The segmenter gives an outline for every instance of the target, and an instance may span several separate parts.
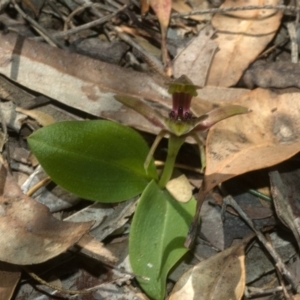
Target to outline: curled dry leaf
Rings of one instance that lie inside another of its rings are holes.
[[[207,80],[207,85],[218,86],[231,86],[236,84],[249,64],[253,62],[266,46],[273,38],[280,24],[282,12],[274,10],[269,10],[260,9],[254,10],[232,12],[224,14],[217,14],[213,17],[212,22],[213,27],[217,30],[217,36],[215,40],[218,44],[220,49],[214,57]],[[280,4],[278,0],[249,0],[246,5],[276,5]],[[221,8],[236,6],[244,6],[246,2],[242,1],[226,0]]]
[[[300,123],[299,116],[300,104],[298,100],[300,95],[299,93],[277,93],[261,89],[257,89],[246,94],[239,100],[235,103],[249,108],[253,111],[248,114],[237,117],[227,119],[217,124],[209,131],[207,139],[206,158],[206,168],[204,182],[204,187],[206,191],[211,189],[218,184],[233,177],[246,172],[271,166],[283,161],[289,158],[298,152],[300,148]]]
[[[45,126],[52,124],[56,122],[54,118],[50,115],[36,109],[29,110],[21,108],[22,107],[17,107],[15,111],[20,112],[36,120],[40,125]]]
[[[35,201],[31,198],[23,194],[21,190],[12,177],[7,171],[3,165],[1,165],[0,174],[1,182],[0,209],[0,233],[1,237],[0,250],[0,260],[11,263],[21,265],[35,264],[43,262],[58,255],[66,250],[73,245],[90,229],[92,222],[78,223],[63,222],[56,219],[51,215],[47,207]]]
[[[250,238],[250,237],[244,241],[221,252],[201,262],[192,268],[183,275],[176,284],[169,299],[170,300],[197,299],[200,300],[206,300],[241,299],[244,293],[245,281],[245,248]]]

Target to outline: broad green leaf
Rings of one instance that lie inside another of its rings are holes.
[[[161,190],[154,180],[146,188],[140,198],[133,220],[130,231],[129,248],[130,262],[134,273],[141,286],[150,298],[157,300],[163,299],[165,295],[165,287],[167,275],[169,271],[174,265],[188,250],[184,247],[184,243],[196,206],[196,202],[193,197],[188,203],[181,203],[177,201],[165,190]]]
[[[71,192],[86,199],[104,202],[116,202],[126,200],[141,193],[151,179],[156,178],[156,171],[153,160],[147,174],[144,169],[143,165],[149,150],[147,144],[137,132],[130,128],[113,122],[101,120],[95,121],[73,121],[57,123],[40,129],[31,135],[28,139],[29,145],[32,151],[36,156],[42,166],[54,182]]]

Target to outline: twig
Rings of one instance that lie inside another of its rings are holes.
[[[288,22],[287,25],[288,32],[290,37],[291,45],[291,62],[294,63],[298,63],[298,57],[299,53],[298,50],[297,35],[296,30],[296,26],[295,22]]]
[[[2,129],[4,137],[4,141],[3,146],[4,144],[4,148],[6,151],[6,158],[7,162],[10,162],[10,152],[9,147],[6,146],[6,143],[8,140],[7,126],[5,121],[2,109],[2,102],[0,102],[0,117]],[[11,175],[12,173],[10,164],[7,164],[8,170]],[[2,149],[1,150],[2,152]]]
[[[184,246],[187,248],[192,248],[192,247],[194,244],[198,233],[198,229],[199,219],[201,208],[204,201],[209,192],[203,190],[203,182],[198,193],[196,197],[197,202],[196,211],[190,226],[188,234],[185,241]]]
[[[102,18],[103,16],[103,14],[97,10],[94,6],[91,6],[90,10],[92,14],[93,14],[99,18]],[[75,2],[84,6],[84,5],[88,4],[93,3],[92,1],[88,0],[76,0]]]
[[[254,287],[247,287],[245,290],[245,295],[247,299],[250,298],[255,298],[264,296],[269,295],[274,295],[275,293],[282,292],[282,287],[280,286],[277,287],[269,289],[265,289]]]
[[[68,36],[79,32],[85,30],[102,24],[108,21],[117,14],[121,11],[125,9],[128,6],[124,5],[122,8],[109,15],[102,17],[101,18],[90,22],[80,26],[73,28],[72,29],[57,33],[53,35],[56,38],[64,38]],[[39,37],[35,38],[32,39],[37,41],[42,39]]]
[[[28,267],[22,266],[22,267],[27,274],[38,282],[54,290],[56,290],[62,293],[67,294],[74,295],[83,294],[87,294],[92,292],[95,290],[99,289],[103,284],[107,283],[111,283],[123,278],[124,277],[120,277],[109,281],[107,281],[91,288],[84,289],[80,290],[74,290],[66,289],[59,287],[47,282],[41,278],[29,269]]]
[[[296,14],[296,13],[300,11],[300,8],[295,6],[275,5],[252,5],[250,6],[242,6],[244,7],[237,6],[222,8],[214,8],[202,10],[195,10],[188,13],[181,14],[179,13],[174,13],[170,16],[173,17],[187,17],[195,15],[209,14],[220,13],[224,13],[234,11],[256,10],[259,9],[268,9],[272,10],[274,9],[292,12]]]
[[[44,9],[42,10],[46,13],[52,14],[56,17],[62,18],[60,19],[65,22],[66,18],[62,12],[57,8],[57,4],[52,2],[53,1],[49,1],[47,2],[49,6],[49,7],[53,10],[49,12],[44,10]]]
[[[296,282],[279,255],[276,251],[259,230],[257,230],[252,221],[247,215],[240,207],[233,198],[229,195],[223,199],[224,207],[223,205],[222,211],[226,210],[226,206],[229,205],[235,209],[243,220],[247,223],[250,228],[254,231],[257,236],[259,240],[267,250],[272,257],[276,264],[276,266],[280,272],[284,275],[287,280],[292,286],[293,290],[298,292],[299,286],[297,282]]]
[[[292,299],[289,294],[282,275],[280,271],[277,266],[276,264],[275,268],[276,266],[276,271],[280,285],[282,288],[283,293],[286,300],[292,300]],[[266,236],[267,241],[271,244],[272,247],[273,245],[273,244],[269,233],[267,233]]]
[[[127,34],[123,33],[122,29],[119,27],[115,27],[115,29],[117,32],[119,37],[124,41],[134,48],[134,49],[138,51],[139,53],[143,58],[149,65],[153,70],[164,77],[165,77],[165,73],[161,64],[156,58],[148,53],[139,45],[130,38]]]
[[[42,27],[34,20],[22,10],[15,0],[12,0],[12,2],[15,8],[23,18],[27,20],[40,35],[42,35],[45,40],[52,46],[58,47],[62,49],[66,49],[66,48],[63,44],[58,41],[52,36]]]
[[[94,4],[92,3],[88,3],[83,6],[79,7],[78,7],[69,14],[64,23],[64,26],[63,31],[66,31],[68,27],[68,25],[71,21],[72,18],[77,14],[83,11],[87,8],[89,8]]]
[[[38,165],[38,166],[34,171],[33,173],[32,171],[30,175],[22,185],[21,188],[23,192],[24,193],[26,194],[30,188],[31,185],[34,179],[38,174],[43,172],[43,170],[41,166],[42,165]]]
[[[32,187],[30,188],[26,194],[27,196],[31,196],[40,188],[46,185],[51,182],[51,178],[49,177],[47,177],[43,179],[36,184]]]

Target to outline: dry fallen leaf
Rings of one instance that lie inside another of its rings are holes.
[[[177,0],[173,0],[172,3],[172,9],[177,12],[180,13],[188,13],[196,9],[197,10],[202,10],[209,9],[210,5],[209,1],[205,0],[195,1]],[[191,19],[196,20],[200,22],[206,21],[210,21],[211,19],[211,14],[204,14],[200,15],[192,15],[188,17]]]
[[[21,190],[12,177],[2,164],[0,170],[1,193],[0,198],[0,233],[1,237],[0,250],[0,260],[6,262],[14,264],[23,265],[35,264],[43,262],[58,255],[66,250],[73,245],[90,229],[92,222],[80,223],[63,222],[56,219],[51,215],[47,207],[35,201],[31,198],[23,194]]]
[[[48,114],[36,109],[29,110],[21,108],[22,107],[17,107],[15,111],[20,112],[36,120],[40,125],[45,126],[52,124],[56,122],[54,118]]]
[[[167,183],[166,188],[169,192],[177,201],[182,202],[188,202],[192,197],[192,187],[189,182],[186,176],[184,174],[180,176],[171,180]]]
[[[0,51],[0,73],[23,86],[54,99],[69,106],[91,114],[95,116],[117,121],[124,124],[128,124],[145,131],[157,133],[156,128],[144,118],[132,110],[124,106],[113,98],[115,95],[120,94],[150,99],[153,101],[161,103],[171,103],[169,95],[161,77],[134,71],[110,64],[84,56],[54,48],[42,43],[35,42],[13,34],[9,33],[1,36]],[[49,88],[49,82],[51,82],[51,88]],[[11,58],[13,52],[14,59]]]
[[[210,25],[201,30],[199,34],[194,38],[191,41],[187,46],[178,53],[173,62],[173,66],[174,78],[179,77],[183,74],[192,79],[193,83],[198,86],[202,87],[205,85],[208,71],[214,54],[218,46],[218,44],[214,41],[211,38],[215,31]]]
[[[1,281],[0,288],[0,299],[3,300],[8,300],[12,298],[14,291],[21,276],[21,273],[18,267],[14,265],[8,264],[0,261],[0,283]]]
[[[250,239],[249,237],[237,245],[231,247],[201,262],[192,268],[183,275],[176,284],[169,299],[170,300],[186,300],[191,299],[204,300],[233,299],[237,300],[243,298],[245,283],[245,248]]]
[[[249,92],[249,90],[245,89],[232,88],[216,87],[205,86],[204,88],[197,90],[198,96],[193,99],[191,107],[193,113],[197,116],[199,116],[208,112],[216,107],[216,105],[224,105],[232,103],[233,101],[237,101],[243,95]]]
[[[162,59],[165,65],[165,66],[169,67],[170,60],[168,54],[167,46],[166,42],[168,26],[169,24],[172,5],[172,0],[141,0],[142,14],[146,13],[149,9],[149,5],[150,5],[155,13],[160,24],[161,34],[161,43]],[[167,74],[170,75],[172,74]]]
[[[118,261],[118,258],[117,258],[100,242],[90,235],[89,234],[85,234],[76,244],[77,244],[77,246],[81,247],[81,252],[82,252],[94,258],[107,263],[114,263]]]
[[[213,17],[212,22],[213,27],[217,30],[217,36],[215,40],[218,44],[220,49],[214,57],[208,76],[207,85],[218,86],[224,86],[228,87],[236,84],[249,64],[253,62],[266,46],[273,38],[276,33],[281,21],[282,12],[274,10],[257,9],[259,10],[254,10],[231,12],[224,14],[217,14]],[[246,5],[276,5],[280,4],[278,0],[249,0]],[[244,1],[226,0],[221,8],[236,6],[246,6]]]
[[[235,176],[246,172],[271,166],[283,161],[289,158],[298,152],[300,148],[300,123],[299,116],[300,104],[298,100],[300,95],[298,92],[294,93],[286,93],[274,92],[261,89],[257,89],[246,94],[239,100],[234,103],[248,108],[253,111],[245,115],[237,116],[220,122],[211,128],[207,136],[206,159],[206,168],[204,182],[204,189],[208,191],[218,184]]]

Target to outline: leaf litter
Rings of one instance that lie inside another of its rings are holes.
[[[273,261],[265,262],[266,256],[257,243],[249,252],[249,261],[245,263],[247,238],[239,244],[234,244],[234,239],[245,237],[246,233],[238,229],[228,240],[228,223],[232,221],[231,232],[238,222],[238,217],[225,213],[225,223],[222,224],[221,211],[217,205],[222,205],[223,194],[230,193],[236,198],[234,187],[227,190],[223,182],[250,171],[267,168],[290,159],[296,171],[278,175],[274,170],[270,174],[273,200],[278,218],[295,235],[283,233],[274,222],[275,214],[270,217],[270,209],[254,222],[259,228],[268,225],[275,226],[273,230],[281,234],[281,248],[276,244],[279,239],[272,240],[275,249],[290,247],[299,236],[297,202],[297,180],[299,141],[298,90],[277,90],[288,87],[298,87],[299,78],[297,65],[291,63],[289,57],[278,50],[277,45],[267,54],[260,56],[270,43],[285,22],[282,11],[263,9],[215,14],[211,19],[215,32],[194,21],[208,18],[180,19],[171,17],[172,32],[176,36],[166,35],[172,1],[152,1],[151,5],[159,20],[161,28],[153,15],[146,16],[143,22],[131,22],[132,34],[147,33],[152,39],[147,38],[145,43],[163,50],[164,60],[170,72],[167,50],[178,55],[171,61],[175,77],[180,77],[184,73],[196,84],[202,87],[191,107],[195,117],[229,103],[239,104],[251,109],[251,113],[225,120],[213,127],[208,133],[206,141],[206,167],[203,186],[207,193],[216,187],[220,199],[217,203],[208,196],[202,211],[203,222],[194,252],[195,257],[203,257],[203,261],[191,268],[176,284],[171,299],[175,298],[179,285],[186,281],[185,299],[191,299],[199,294],[200,283],[204,282],[205,286],[201,292],[208,300],[214,294],[221,299],[233,298],[240,299],[246,291],[255,295],[249,287],[261,287],[259,296],[264,295],[263,291],[282,291],[281,283],[276,282]],[[20,42],[13,33],[3,34],[0,49],[0,73],[12,81],[7,82],[1,76],[1,110],[2,130],[9,128],[9,140],[3,133],[3,143],[8,143],[10,149],[27,149],[23,142],[17,147],[11,133],[18,134],[22,139],[42,124],[56,120],[69,120],[100,117],[120,122],[140,130],[156,134],[158,129],[137,113],[116,102],[113,97],[118,94],[123,94],[141,99],[167,116],[171,106],[170,98],[165,88],[166,77],[152,73],[147,52],[128,51],[128,47],[120,45],[115,59],[103,62],[30,40],[33,34],[30,25],[12,20],[7,12],[7,3],[1,7],[0,17],[9,31],[16,31],[27,38]],[[56,220],[46,207],[21,193],[15,180],[8,174],[0,178],[3,191],[9,194],[3,200],[4,205],[11,205],[13,221],[20,220],[21,224],[12,231],[13,222],[0,222],[6,243],[2,243],[1,283],[5,279],[11,279],[2,295],[10,300],[20,277],[20,270],[13,265],[36,264],[34,271],[43,275],[39,268],[46,267],[48,277],[52,270],[47,264],[48,260],[58,266],[51,275],[59,277],[61,269],[58,256],[68,254],[67,249],[89,263],[109,261],[132,275],[125,249],[128,220],[135,208],[135,200],[113,206],[85,203],[82,210],[79,196],[70,202],[66,193],[55,193],[53,185],[45,188],[43,204],[50,206]],[[53,26],[55,34],[62,31],[63,23],[50,17],[51,6],[37,7],[30,1],[25,1],[22,8],[35,17],[41,25]],[[12,164],[15,178],[23,178],[34,173],[31,158],[23,157],[24,151],[14,151]],[[99,284],[99,274],[84,273],[82,264],[79,272],[74,271],[68,281],[62,280],[63,286],[84,289],[91,286],[80,284],[92,280],[95,285]],[[123,22],[128,27],[124,11],[116,4],[107,11],[119,12],[106,20],[107,25],[101,25],[107,32]],[[103,14],[97,5],[89,4],[90,12],[82,10],[77,19],[69,17],[70,27],[81,27],[77,20],[90,20]],[[188,163],[197,169],[199,158],[191,145],[185,145],[178,159],[184,164]],[[70,43],[96,38],[94,28],[68,38]],[[281,252],[284,262],[292,266],[298,255],[294,248]],[[177,185],[174,190],[186,199],[190,197],[190,187]],[[56,10],[68,14],[79,6],[71,1],[72,8],[55,4]],[[197,253],[201,241],[208,249],[223,250],[218,254],[204,256],[204,247]],[[131,299],[138,294],[128,293],[113,283],[108,287]],[[246,2],[226,0],[220,7],[245,6]],[[186,12],[191,9],[175,0],[172,6],[179,12]],[[277,5],[276,1],[252,1],[246,5]],[[205,282],[207,272],[220,284],[213,287]],[[257,208],[240,204],[255,220]],[[24,296],[31,284],[22,284],[16,298]],[[202,176],[183,169],[189,179],[197,176],[197,182],[201,182]],[[37,94],[49,97],[52,108],[38,99]],[[47,38],[47,31],[43,38],[60,47],[62,40]],[[93,297],[112,296],[100,289]],[[160,37],[152,32],[154,26],[163,33]],[[46,252],[46,243],[54,243],[55,247]],[[39,297],[40,293],[31,289],[32,299]],[[187,274],[196,274],[199,268],[202,274],[186,279]],[[203,8],[211,7],[210,3],[203,1],[199,4]],[[253,260],[250,253],[257,249],[261,250]],[[156,155],[164,157],[164,145]],[[100,40],[110,43],[105,36],[99,33]],[[58,199],[68,204],[52,204]],[[19,42],[23,47],[14,52]],[[42,109],[42,113],[35,110],[35,105]],[[153,138],[145,135],[150,144]],[[248,191],[242,189],[243,198]],[[179,41],[182,36],[191,38]],[[51,288],[43,286],[50,294]],[[118,256],[109,250],[114,248]],[[227,265],[222,271],[219,265]],[[42,23],[44,17],[49,23]],[[28,118],[19,112],[26,112]]]

